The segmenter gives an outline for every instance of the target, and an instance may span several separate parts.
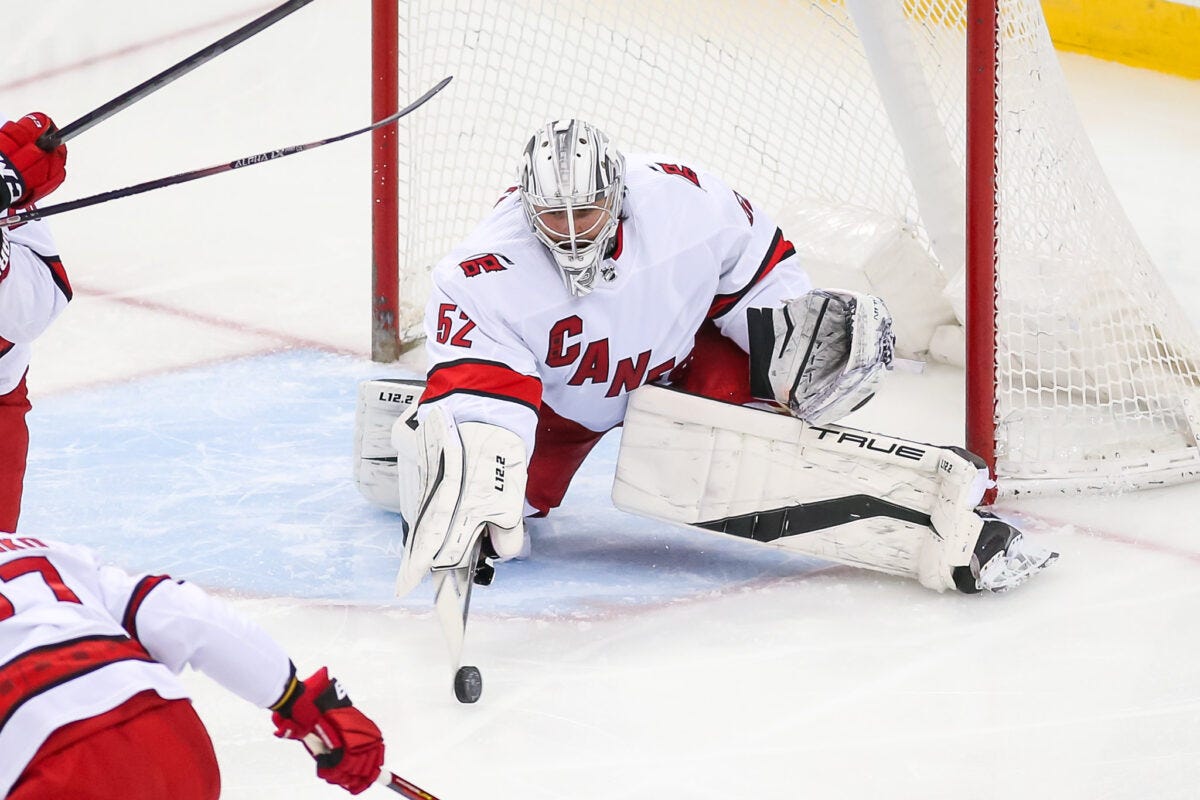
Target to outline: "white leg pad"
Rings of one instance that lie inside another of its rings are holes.
[[[365,380],[359,384],[358,399],[355,420],[354,449],[354,482],[363,496],[373,503],[392,511],[401,511],[397,472],[397,451],[392,442],[392,429],[396,420],[407,411],[414,409],[425,387],[425,381],[400,379]]]
[[[915,578],[936,591],[954,588],[953,568],[968,564],[983,521],[973,512],[989,484],[985,469],[959,451],[832,425],[813,426],[791,416],[718,402],[654,386],[643,387],[633,392],[625,419],[613,493],[614,503],[622,510],[770,543],[842,563]]]

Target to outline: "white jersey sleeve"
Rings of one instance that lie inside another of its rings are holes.
[[[189,664],[257,706],[271,707],[293,686],[294,668],[286,655],[267,633],[197,587],[159,575],[131,575],[112,567],[101,566],[86,548],[24,536],[0,536],[0,753],[0,795],[5,794],[44,741],[62,726],[110,711],[141,692],[152,691],[166,699],[186,699],[189,693],[174,674]]]
[[[7,241],[7,259],[0,258],[0,337],[15,343],[29,343],[39,336],[62,311],[72,296],[72,292],[48,229],[39,221],[5,233]]]
[[[462,267],[457,255],[433,273],[433,288],[426,309],[425,323],[429,369],[426,390],[421,400],[422,408],[434,403],[442,406],[456,422],[482,422],[499,426],[518,434],[525,443],[527,457],[532,453],[542,390],[537,358],[503,317],[504,310],[486,301],[491,299],[469,290],[454,272]],[[498,258],[489,253],[479,258]]]
[[[0,658],[21,651],[23,643],[34,646],[68,640],[82,634],[123,635],[137,641],[154,661],[177,674],[189,665],[257,706],[269,707],[281,697],[293,670],[286,652],[263,630],[197,586],[162,575],[131,575],[113,566],[102,566],[87,548],[26,537],[0,538],[0,594],[13,609],[11,617],[0,619]]]
[[[194,584],[173,580],[166,576],[142,576],[131,578],[117,568],[104,567],[100,569],[101,582],[115,590],[109,599],[111,612],[121,607],[127,631],[142,644],[153,658],[177,674],[186,666],[202,672],[242,698],[262,708],[270,707],[281,698],[294,672],[287,654],[262,628],[234,612],[225,603]]]
[[[714,205],[713,215],[727,230],[727,235],[714,239],[723,245],[723,251],[718,253],[721,263],[717,294],[708,315],[725,336],[733,340],[744,350],[748,350],[746,309],[758,307],[779,307],[786,301],[812,291],[811,280],[801,264],[792,244],[766,211],[751,204],[748,199],[711,174],[701,172],[699,177]]]
[[[29,364],[30,346],[65,308],[72,296],[72,289],[48,227],[42,222],[32,222],[0,233],[0,395],[9,392],[17,385]]]

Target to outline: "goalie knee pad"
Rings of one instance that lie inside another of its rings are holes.
[[[377,379],[360,382],[355,420],[354,449],[354,481],[361,494],[371,502],[391,511],[401,512],[397,464],[397,451],[392,442],[392,429],[397,419],[407,412],[415,411],[419,399],[425,387],[425,381],[404,379]]]

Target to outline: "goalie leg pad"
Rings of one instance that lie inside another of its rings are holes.
[[[954,568],[968,565],[983,522],[974,510],[990,482],[977,460],[961,451],[835,426],[814,426],[790,416],[716,402],[655,386],[645,386],[633,392],[625,419],[613,493],[617,507],[639,514],[768,542],[834,561],[910,577],[937,591],[955,588]]]
[[[420,380],[394,379],[365,380],[359,384],[354,437],[354,482],[361,494],[371,502],[391,511],[401,511],[397,475],[397,452],[392,443],[392,429],[397,419],[408,411],[415,412],[417,402],[425,388],[425,382]]]

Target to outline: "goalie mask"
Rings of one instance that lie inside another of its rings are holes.
[[[603,133],[588,123],[575,119],[550,122],[533,136],[526,146],[518,183],[524,212],[533,234],[550,250],[568,289],[577,297],[592,291],[598,272],[611,281],[614,267],[604,263],[619,222],[624,182],[624,159]]]

